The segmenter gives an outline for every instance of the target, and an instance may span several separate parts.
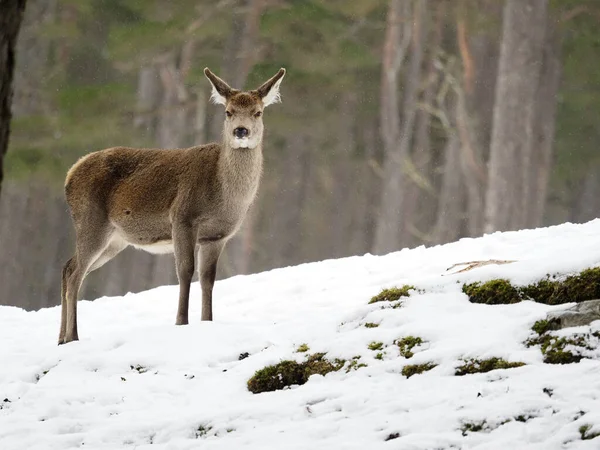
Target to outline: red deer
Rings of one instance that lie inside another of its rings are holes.
[[[212,85],[212,101],[226,106],[222,142],[181,149],[143,149],[116,147],[91,153],[81,158],[67,173],[65,191],[76,233],[76,254],[65,264],[62,274],[60,344],[78,340],[77,319],[77,299],[82,282],[87,275],[100,267],[130,245],[152,253],[174,253],[179,286],[179,298],[176,325],[188,325],[189,291],[195,268],[195,253],[199,249],[199,275],[202,291],[202,320],[212,320],[212,294],[218,260],[226,243],[238,230],[257,192],[262,170],[263,108],[280,101],[279,87],[285,74],[284,68],[254,91],[235,90],[207,68],[203,71]]]

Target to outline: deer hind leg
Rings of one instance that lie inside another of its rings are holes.
[[[173,224],[172,233],[177,274],[180,288],[177,314],[176,319],[176,325],[188,325],[189,298],[190,286],[195,267],[195,263],[194,259],[196,242],[196,235],[194,227],[186,223],[177,222]]]
[[[201,320],[206,321],[213,321],[212,306],[212,293],[217,270],[217,264],[220,256],[225,244],[225,240],[221,240],[203,244],[200,253],[200,266],[199,275],[202,291],[202,315]]]
[[[59,345],[64,343],[65,335],[66,331],[67,315],[66,294],[67,290],[67,281],[72,273],[74,266],[75,262],[74,261],[75,257],[73,257],[68,260],[64,266],[62,271],[61,288],[61,321],[59,337]]]
[[[83,281],[89,272],[100,266],[95,262],[100,260],[102,256],[104,256],[109,247],[112,230],[108,223],[100,225],[91,223],[89,227],[78,229],[76,248],[76,254],[65,267],[63,274],[63,288],[65,300],[63,304],[62,318],[64,321],[64,333],[61,319],[61,333],[59,337],[59,344],[66,343],[78,340],[77,319],[77,304],[78,294]]]

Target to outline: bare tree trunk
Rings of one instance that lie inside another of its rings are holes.
[[[463,177],[460,169],[461,165],[461,146],[460,139],[454,125],[450,131],[445,150],[445,162],[443,168],[442,182],[437,213],[437,219],[433,234],[433,242],[440,244],[450,242],[455,240],[461,235],[461,231],[464,215],[464,197],[465,191]]]
[[[45,26],[53,21],[56,11],[56,0],[29,0],[26,8],[18,38],[16,52],[18,56],[14,78],[14,88],[13,113],[15,117],[31,115],[43,113],[45,108],[44,91],[48,76],[47,65],[50,52],[51,40],[40,32],[40,28]]]
[[[446,12],[446,4],[441,2],[435,5],[432,21],[433,25],[432,39],[424,76],[424,82],[425,86],[416,121],[415,141],[411,153],[411,166],[407,169],[408,182],[404,212],[406,219],[405,245],[411,246],[428,241],[427,234],[435,225],[436,209],[438,201],[433,183],[434,179],[434,157],[431,142],[431,126],[432,112],[435,108],[434,102],[439,82],[437,74],[436,62],[437,54],[442,44],[443,29]]]
[[[532,172],[529,179],[531,184],[530,188],[531,196],[528,225],[532,227],[542,226],[544,214],[552,161],[557,105],[557,94],[560,86],[561,74],[561,47],[562,37],[558,25],[553,19],[549,18],[546,33],[543,62],[536,102],[537,106],[534,130],[534,138],[532,162]]]
[[[15,68],[15,50],[17,42],[17,36],[24,13],[25,5],[25,0],[2,0],[0,3],[0,190],[2,184],[4,172],[3,161],[8,148],[10,128],[11,115],[11,106],[13,94],[13,76]]]
[[[382,137],[384,142],[385,156],[382,192],[374,245],[374,253],[382,253],[398,248],[403,237],[404,220],[402,208],[405,192],[404,166],[411,147],[414,123],[416,115],[416,104],[424,47],[424,37],[423,28],[426,0],[416,0],[414,14],[410,14],[411,1],[400,2],[392,0],[388,12],[387,28],[384,48],[382,73],[381,104]],[[408,43],[412,44],[410,64],[405,80],[402,127],[400,127],[397,97],[397,78]],[[405,24],[401,32],[400,27],[403,20]],[[412,19],[412,24],[407,22]]]
[[[163,148],[179,148],[185,145],[185,139],[188,128],[187,119],[187,102],[189,97],[184,82],[180,68],[175,63],[174,57],[170,57],[159,66],[159,73],[163,88],[163,95],[162,104],[160,110],[157,134],[158,145]]]
[[[376,224],[377,204],[379,198],[381,178],[380,170],[381,156],[378,151],[380,147],[377,131],[378,123],[376,119],[366,120],[361,121],[360,129],[362,145],[364,149],[364,155],[360,162],[354,179],[359,185],[357,199],[352,199],[352,215],[353,215],[350,239],[350,254],[364,254],[372,249]]]
[[[348,255],[349,236],[352,224],[352,209],[351,204],[356,198],[357,184],[354,179],[354,171],[355,163],[353,155],[355,146],[355,115],[357,103],[356,95],[352,90],[342,94],[339,110],[338,136],[336,140],[335,157],[331,167],[332,185],[332,190],[330,198],[332,209],[336,211],[330,223],[328,253],[330,257],[339,257]]]
[[[543,41],[546,24],[547,0],[508,0],[504,10],[503,34],[499,64],[490,154],[489,177],[486,199],[485,230],[489,232],[499,230],[518,229],[527,226],[527,211],[531,206],[530,184],[528,178],[531,173],[531,156],[534,140],[533,134],[537,94],[543,51]]]
[[[143,130],[146,136],[151,137],[155,136],[157,121],[157,110],[160,106],[161,84],[159,73],[156,65],[143,66],[139,69],[138,78],[137,100],[136,113],[134,119],[134,126]]]
[[[485,165],[489,146],[489,132],[492,121],[493,95],[497,75],[498,45],[498,37],[493,35],[488,29],[478,28],[474,32],[470,32],[466,18],[468,14],[462,3],[457,20],[457,41],[462,64],[462,83],[458,87],[457,126],[461,142],[461,168],[466,189],[466,233],[470,236],[477,236],[483,233],[485,204],[484,200],[487,177]],[[488,21],[501,14],[501,4],[493,0],[480,0],[477,5],[482,9],[479,13]]]

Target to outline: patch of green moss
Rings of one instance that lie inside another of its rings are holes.
[[[399,348],[400,354],[407,359],[415,355],[411,350],[415,347],[423,344],[422,338],[412,336],[408,336],[394,342]]]
[[[468,433],[479,432],[484,430],[487,429],[487,424],[485,420],[484,420],[480,422],[476,422],[464,423],[461,427],[461,431],[463,436],[467,436]]]
[[[380,352],[376,354],[375,359],[379,360],[383,360],[384,353]]]
[[[438,365],[434,363],[429,362],[421,364],[407,365],[402,368],[401,374],[409,378],[414,375],[423,373],[432,369]]]
[[[303,365],[294,361],[284,360],[277,364],[266,367],[257,371],[254,375],[247,383],[248,388],[251,392],[256,393],[279,390],[292,385],[299,384],[303,384],[303,380],[304,374]]]
[[[469,300],[474,303],[495,304],[507,304],[516,303],[522,300],[529,299],[539,303],[555,305],[573,302],[577,303],[589,300],[600,298],[600,267],[587,269],[576,275],[569,276],[562,281],[548,277],[535,283],[520,287],[512,286],[508,280],[498,279],[483,283],[477,282],[463,285],[463,292],[469,296]]]
[[[524,296],[540,303],[549,304],[555,304],[553,299],[556,297],[556,292],[560,289],[561,282],[554,280],[544,279],[537,282],[521,288],[520,289],[523,295]]]
[[[463,285],[462,290],[469,298],[472,303],[479,303],[491,305],[502,304],[511,304],[520,302],[522,298],[519,290],[515,287],[506,279],[496,279],[483,283],[477,282]]]
[[[527,414],[523,414],[516,416],[514,419],[515,421],[525,423],[532,419],[536,417],[536,416],[531,415]]]
[[[595,438],[600,436],[600,432],[590,432],[592,425],[588,424],[584,425],[582,425],[579,429],[580,434],[582,440],[590,440],[595,439]]]
[[[331,361],[325,358],[325,353],[317,353],[307,357],[307,360],[303,363],[304,367],[304,382],[308,381],[309,377],[316,374],[323,375],[323,376],[331,372],[340,370],[345,364],[345,360],[337,359]]]
[[[297,352],[301,353],[306,352],[309,350],[309,346],[305,343],[304,343],[299,346],[298,347],[296,351]]]
[[[357,370],[364,367],[367,367],[367,364],[363,363],[358,363],[361,358],[361,356],[354,356],[350,362],[349,363],[346,369],[346,373],[348,373],[353,370]]]
[[[295,361],[286,360],[274,365],[268,366],[259,370],[248,380],[247,385],[249,390],[254,393],[258,393],[279,390],[283,389],[292,385],[300,385],[305,384],[312,375],[317,374],[325,375],[331,372],[340,370],[344,366],[345,361],[337,359],[333,361],[326,359],[324,353],[317,353],[307,357],[306,361],[299,363]]]
[[[576,275],[567,277],[561,284],[560,288],[556,291],[554,296],[551,300],[550,304],[558,304],[572,302],[580,302],[600,298],[600,267],[587,269]]]
[[[383,289],[379,294],[375,296],[370,300],[369,304],[386,301],[390,302],[398,300],[402,297],[408,297],[411,290],[415,290],[415,287],[410,285],[405,285],[399,288],[395,287],[387,289]]]
[[[496,357],[483,360],[473,359],[465,360],[464,363],[455,369],[455,376],[461,376],[469,374],[484,373],[494,370],[514,368],[524,366],[525,364],[521,362],[509,362],[501,358]]]
[[[546,319],[542,320],[536,321],[532,327],[532,330],[537,333],[541,335],[556,328],[557,320],[555,319],[547,320]]]
[[[583,336],[578,336],[574,338],[560,337],[554,336],[547,333],[529,340],[525,342],[528,347],[539,345],[544,358],[544,362],[550,364],[568,364],[580,362],[583,356],[564,349],[569,345],[584,348],[589,348],[585,339]]]
[[[383,343],[381,342],[374,342],[376,341],[369,343],[368,348],[370,350],[375,351],[383,349]]]
[[[375,328],[379,327],[379,324],[375,323],[368,322],[363,325],[367,328]]]
[[[558,337],[549,333],[553,328],[554,321],[541,320],[535,323],[532,329],[538,336],[528,339],[525,343],[527,347],[535,346],[539,346],[544,358],[544,363],[555,364],[568,364],[581,362],[583,356],[566,349],[567,346],[590,350],[594,349],[587,340],[591,337],[599,337],[600,333],[596,332],[584,335],[580,334],[569,337]]]

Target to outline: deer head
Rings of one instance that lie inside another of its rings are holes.
[[[227,147],[235,149],[253,149],[261,144],[264,129],[262,116],[264,108],[274,103],[280,102],[279,88],[286,71],[282,68],[271,78],[255,90],[243,91],[231,88],[225,81],[218,77],[207,68],[203,70],[212,86],[211,100],[215,103],[224,105],[226,114],[223,131],[224,143]]]

